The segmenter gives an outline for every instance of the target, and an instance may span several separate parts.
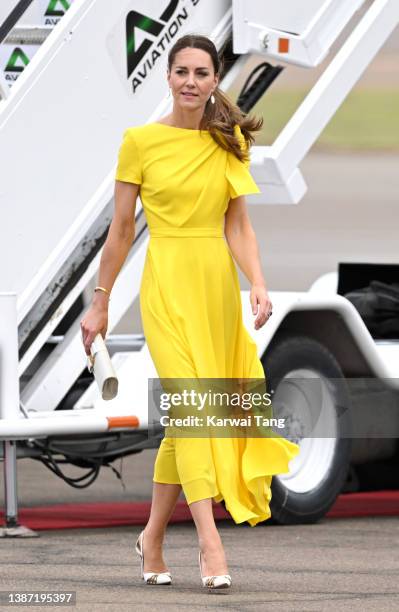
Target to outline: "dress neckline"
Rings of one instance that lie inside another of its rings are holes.
[[[153,122],[153,125],[160,125],[169,128],[196,133],[200,132],[204,132],[209,133],[209,130],[201,129],[182,128],[175,126],[173,126],[166,124],[158,122]]]

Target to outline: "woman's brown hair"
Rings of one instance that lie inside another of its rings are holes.
[[[245,140],[247,152],[255,140],[251,132],[260,130],[263,125],[263,119],[245,115],[237,105],[217,86],[213,93],[215,100],[213,105],[210,100],[207,101],[203,117],[201,121],[200,129],[207,129],[218,145],[234,154],[241,161],[249,161],[249,157],[242,148],[234,132],[234,125],[239,125]],[[195,34],[187,34],[177,40],[168,53],[168,69],[170,74],[177,52],[188,47],[201,49],[210,55],[214,69],[215,75],[221,76],[223,69],[223,60],[219,55],[213,42],[206,36]]]

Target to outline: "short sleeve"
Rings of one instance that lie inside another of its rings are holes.
[[[226,178],[228,182],[230,198],[236,198],[242,195],[257,193],[261,193],[249,170],[250,165],[250,161],[240,161],[233,153],[229,152],[227,153],[226,174]],[[242,150],[248,152],[247,144],[238,124],[237,123],[234,127],[235,134],[240,143]]]
[[[142,169],[140,152],[131,128],[129,128],[124,131],[122,143],[119,150],[117,167],[116,169],[115,180],[140,184],[142,183]]]

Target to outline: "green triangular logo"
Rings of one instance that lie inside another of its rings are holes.
[[[4,70],[4,71],[15,72],[22,72],[29,62],[29,58],[20,47],[16,47],[12,52]],[[16,64],[19,63],[19,65]]]
[[[70,7],[68,0],[50,0],[50,1],[45,13],[45,16],[63,16],[65,13]],[[62,5],[63,8],[58,8],[57,10],[57,5]]]
[[[153,44],[153,40],[145,39],[138,48],[136,48],[135,29],[137,28],[155,37],[159,36],[162,30],[173,14],[177,7],[179,0],[170,0],[166,8],[160,16],[160,21],[157,21],[143,14],[133,10],[128,13],[126,19],[126,43],[127,65],[127,77],[128,79],[146,53],[150,49]]]

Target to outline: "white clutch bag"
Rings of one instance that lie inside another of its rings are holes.
[[[116,397],[118,390],[118,380],[102,335],[99,332],[95,337],[90,348],[91,354],[88,358],[88,369],[91,374],[92,372],[98,385],[103,400],[110,400]]]

